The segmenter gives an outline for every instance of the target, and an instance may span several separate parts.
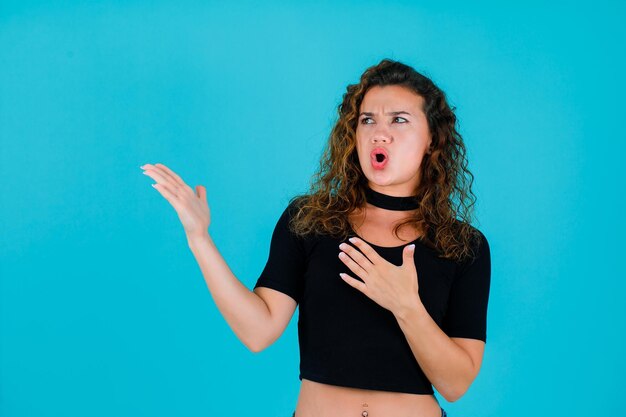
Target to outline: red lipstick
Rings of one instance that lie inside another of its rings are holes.
[[[388,153],[385,149],[381,147],[377,147],[372,150],[370,156],[371,163],[373,168],[377,170],[383,170],[386,165],[389,159]]]

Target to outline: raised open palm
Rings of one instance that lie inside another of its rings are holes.
[[[198,184],[195,188],[196,192],[182,180],[180,176],[164,165],[160,163],[153,164],[146,164],[140,167],[145,175],[147,175],[157,182],[151,185],[174,207],[184,228],[188,238],[201,236],[207,233],[210,222],[210,209],[206,197],[206,190],[204,186]]]

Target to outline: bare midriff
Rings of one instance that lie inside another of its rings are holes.
[[[368,390],[330,385],[308,380],[303,377],[296,409],[295,417],[441,417],[441,408],[436,398],[431,394],[418,394],[384,391]]]

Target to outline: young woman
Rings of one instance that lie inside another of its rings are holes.
[[[457,120],[442,91],[428,78],[403,63],[386,59],[364,71],[358,84],[348,86],[318,172],[309,192],[292,198],[278,220],[272,236],[267,263],[251,292],[233,275],[208,234],[210,215],[204,186],[197,186],[195,192],[164,164],[146,164],[144,173],[156,181],[155,188],[174,206],[185,229],[189,246],[196,258],[218,308],[241,341],[255,353],[267,348],[282,334],[299,304],[298,326],[301,388],[294,417],[438,417],[447,415],[434,396],[433,385],[447,401],[456,401],[465,393],[479,372],[484,352],[491,267],[489,245],[483,233],[470,224],[474,201],[463,141],[455,126]]]

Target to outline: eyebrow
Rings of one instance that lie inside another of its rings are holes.
[[[405,114],[413,116],[408,112],[404,111],[392,111],[394,112],[389,112],[385,115],[394,116],[401,114]],[[359,117],[363,115],[368,116],[373,116],[374,114],[375,113],[367,112],[361,112],[359,115]]]

